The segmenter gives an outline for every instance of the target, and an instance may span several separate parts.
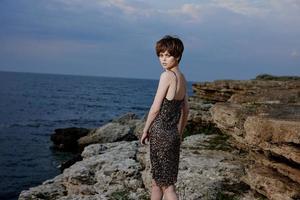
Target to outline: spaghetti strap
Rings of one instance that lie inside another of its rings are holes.
[[[174,73],[176,80],[175,89],[175,93],[173,98],[174,100],[176,95],[177,89],[177,78],[176,73],[170,70],[170,71]]]

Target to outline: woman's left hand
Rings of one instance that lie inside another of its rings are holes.
[[[148,131],[143,131],[143,133],[141,139],[141,144],[143,145],[147,144],[145,142],[146,140],[149,141],[149,136]]]

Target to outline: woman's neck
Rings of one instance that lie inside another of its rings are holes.
[[[167,70],[175,72],[179,72],[179,68],[178,65],[176,65],[170,68],[166,69]]]

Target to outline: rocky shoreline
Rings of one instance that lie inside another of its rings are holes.
[[[189,98],[190,111],[188,123],[184,133],[184,140],[181,147],[178,181],[175,186],[181,200],[192,200],[201,199],[205,200],[222,199],[253,200],[265,199],[278,200],[300,200],[300,77],[276,77],[268,75],[261,75],[251,80],[217,80],[213,82],[205,82],[192,84],[194,95]],[[57,130],[51,138],[57,149],[77,151],[80,157],[65,165],[61,174],[44,182],[40,185],[21,192],[19,196],[19,200],[36,199],[81,200],[104,199],[150,199],[151,180],[149,146],[141,146],[139,140],[147,114],[140,120],[134,113],[128,113],[98,128],[86,130],[73,128],[66,130]]]

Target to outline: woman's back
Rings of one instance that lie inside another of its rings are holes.
[[[173,99],[177,100],[181,100],[185,97],[186,91],[186,81],[184,76],[180,71],[176,72],[169,70],[168,72],[172,74],[173,77],[166,95],[166,98],[169,100],[173,100]]]

